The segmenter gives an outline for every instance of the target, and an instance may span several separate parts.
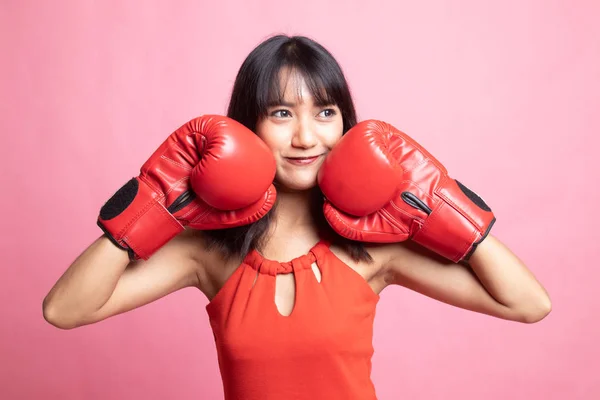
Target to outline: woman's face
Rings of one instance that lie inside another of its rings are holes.
[[[267,145],[273,153],[277,164],[276,181],[287,189],[296,190],[307,190],[317,185],[317,173],[325,157],[341,137],[343,132],[343,123],[340,110],[336,105],[319,106],[315,104],[312,96],[301,75],[283,69],[280,75],[280,85],[284,94],[282,104],[274,105],[268,108],[266,117],[259,119],[256,126],[256,133]]]

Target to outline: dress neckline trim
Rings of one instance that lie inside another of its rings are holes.
[[[312,264],[322,257],[323,253],[329,250],[330,242],[324,239],[320,239],[316,244],[312,246],[306,254],[296,257],[289,261],[283,262],[267,259],[261,253],[254,249],[250,251],[242,263],[250,266],[260,272],[272,275],[291,273],[295,270],[311,268]]]

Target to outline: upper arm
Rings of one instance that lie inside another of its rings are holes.
[[[202,242],[198,234],[186,230],[163,246],[147,260],[138,260],[130,262],[119,279],[113,292],[104,305],[85,319],[82,323],[88,324],[100,321],[115,315],[129,311],[152,302],[178,290],[188,287],[200,287],[200,280],[202,265],[198,256],[194,252],[202,251]]]
[[[461,308],[509,320],[520,320],[521,316],[512,309],[497,301],[485,288],[471,268],[465,265],[454,263],[435,254],[413,242],[403,242],[390,245],[391,256],[386,268],[388,277],[387,281],[391,284],[397,284],[439,301]]]

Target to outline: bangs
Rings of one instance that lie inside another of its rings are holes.
[[[335,96],[335,91],[331,85],[326,85],[321,77],[315,74],[307,74],[306,72],[295,69],[286,71],[282,68],[273,78],[269,80],[270,84],[266,92],[266,96],[260,99],[259,103],[261,114],[266,112],[267,107],[284,103],[284,96],[287,85],[291,84],[296,86],[296,99],[302,99],[301,86],[293,82],[304,82],[316,106],[320,107],[330,105],[337,105],[339,96]],[[280,74],[286,74],[287,76],[281,77]],[[282,80],[285,86],[281,86]],[[263,104],[267,105],[263,109]]]
[[[344,93],[345,82],[340,72],[332,71],[330,63],[325,62],[317,57],[305,57],[308,55],[298,54],[298,47],[294,49],[286,49],[289,51],[282,57],[275,57],[268,67],[264,69],[264,75],[259,77],[256,102],[260,116],[265,116],[269,107],[284,103],[285,86],[282,87],[282,82],[286,85],[296,81],[304,81],[315,104],[320,107],[330,105],[335,105],[341,107],[344,103]],[[296,98],[301,100],[300,84],[297,88]],[[282,77],[282,73],[288,75]]]

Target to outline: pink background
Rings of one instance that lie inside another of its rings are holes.
[[[220,399],[222,391],[214,344],[204,307],[207,300],[196,290],[186,289],[144,307],[91,326],[68,331],[57,330],[43,320],[41,306],[46,293],[75,257],[101,233],[95,222],[100,207],[140,166],[169,133],[186,121],[203,113],[224,113],[235,75],[246,54],[264,38],[278,32],[312,36],[331,50],[343,66],[356,99],[360,119],[381,118],[412,135],[442,161],[453,175],[481,194],[499,217],[493,232],[519,255],[547,288],[553,301],[553,313],[536,325],[519,324],[461,310],[395,286],[383,292],[375,327],[374,381],[380,399],[600,399],[599,356],[600,323],[598,240],[600,97],[600,8],[595,1],[320,1],[83,1],[2,1],[0,6],[1,103],[2,265],[0,300],[0,399]]]

